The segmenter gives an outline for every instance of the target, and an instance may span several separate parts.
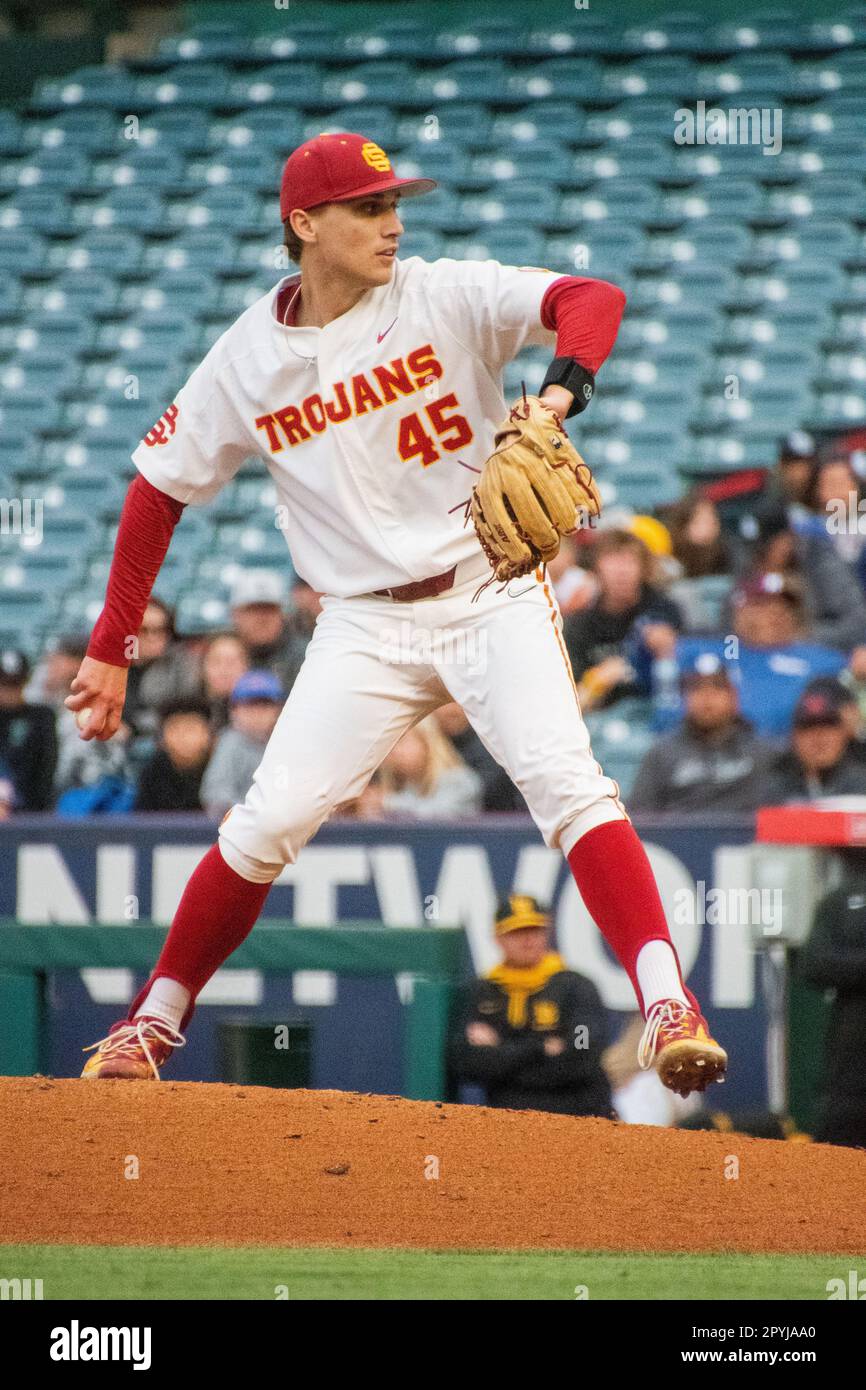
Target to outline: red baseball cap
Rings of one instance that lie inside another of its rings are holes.
[[[345,201],[368,194],[400,189],[404,196],[413,196],[434,190],[438,183],[429,179],[406,179],[397,177],[387,154],[373,141],[358,133],[336,132],[317,136],[298,147],[287,159],[281,181],[280,204],[281,219],[285,221],[294,209],[308,209],[330,202]]]

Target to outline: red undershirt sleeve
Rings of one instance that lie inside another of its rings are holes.
[[[554,282],[545,293],[541,306],[541,322],[546,329],[556,331],[556,356],[573,358],[594,375],[606,359],[613,347],[626,302],[626,296],[620,288],[606,281],[581,277],[563,277]]]
[[[145,610],[176,525],[185,506],[158,489],[139,474],[130,485],[122,510],[107,586],[105,603],[88,645],[87,655],[96,660],[123,667],[130,666],[129,639],[139,631]]]

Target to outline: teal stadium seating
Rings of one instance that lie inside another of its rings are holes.
[[[39,487],[51,542],[38,551],[18,537],[0,537],[0,631],[34,650],[57,624],[87,626],[98,610],[114,524],[131,471],[130,450],[230,320],[286,271],[274,194],[286,150],[323,129],[369,130],[411,174],[422,171],[441,181],[438,193],[407,205],[404,255],[485,257],[611,279],[626,288],[630,308],[593,408],[572,427],[598,470],[607,498],[648,508],[673,499],[691,479],[772,463],[775,437],[786,428],[863,424],[866,403],[866,9],[842,10],[833,22],[775,8],[738,23],[714,19],[710,11],[634,17],[532,13],[528,24],[470,17],[452,26],[398,12],[384,34],[359,27],[335,34],[327,19],[295,7],[278,34],[253,36],[240,24],[216,21],[165,39],[147,62],[98,67],[38,80],[20,111],[0,110],[0,496]],[[273,486],[255,469],[243,472],[210,509],[185,515],[160,584],[196,631],[224,621],[233,553],[237,563],[288,563],[283,540],[272,524]],[[784,105],[784,148],[770,158],[757,146],[677,145],[671,112],[700,99],[723,106]],[[599,732],[607,761],[628,778],[641,751],[615,723]],[[533,349],[504,374],[508,391],[539,386],[547,357]],[[739,395],[725,400],[718,382],[737,376]],[[697,596],[694,612],[712,613],[716,596]]]

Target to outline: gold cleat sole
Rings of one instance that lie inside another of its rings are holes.
[[[131,1061],[116,1060],[112,1062],[97,1062],[95,1066],[89,1061],[81,1073],[81,1079],[156,1080],[148,1065]]]
[[[690,1039],[684,1039],[667,1045],[659,1056],[656,1066],[657,1073],[665,1086],[683,1096],[695,1091],[703,1091],[713,1082],[720,1082],[724,1080],[728,1060],[726,1052],[718,1044]]]

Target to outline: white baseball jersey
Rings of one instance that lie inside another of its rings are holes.
[[[436,576],[480,551],[477,539],[461,510],[506,410],[502,389],[502,369],[526,344],[554,345],[556,336],[541,325],[540,306],[548,287],[562,276],[548,270],[444,259],[429,263],[416,257],[397,262],[390,283],[366,292],[353,308],[323,328],[285,326],[275,317],[278,294],[301,275],[286,277],[238,318],[216,343],[132,456],[137,468],[156,487],[182,503],[203,504],[212,499],[251,455],[262,457],[277,486],[280,522],[297,572],[316,590],[347,598]]]

